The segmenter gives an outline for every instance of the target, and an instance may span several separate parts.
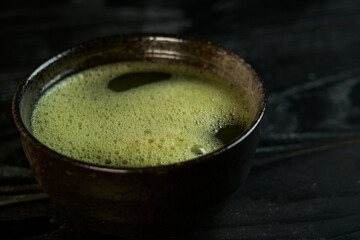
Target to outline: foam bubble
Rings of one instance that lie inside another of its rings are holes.
[[[221,80],[215,76],[197,69],[177,65],[146,63],[118,63],[90,69],[68,77],[47,92],[39,101],[32,115],[32,130],[35,137],[54,150],[66,155],[85,162],[115,167],[137,167],[163,165],[189,160],[211,152],[223,146],[222,142],[215,135],[220,126],[237,125],[249,122],[249,111],[243,98],[233,86],[229,87],[225,84],[220,84]],[[145,72],[148,71],[172,72],[170,79],[139,86],[123,91],[113,91],[107,87],[113,77],[132,72]]]

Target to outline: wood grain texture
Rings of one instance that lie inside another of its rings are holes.
[[[229,202],[225,209],[208,223],[200,223],[196,230],[171,239],[360,239],[360,121],[360,0],[320,0],[314,1],[254,0],[165,1],[155,0],[144,1],[84,0],[51,1],[31,0],[4,0],[0,9],[0,41],[0,202],[19,199],[25,195],[36,196],[42,192],[33,177],[25,156],[22,151],[17,131],[11,117],[11,99],[18,82],[43,61],[64,49],[82,41],[103,36],[132,32],[162,32],[181,33],[214,41],[237,53],[248,61],[258,71],[268,90],[268,107],[262,127],[262,140],[256,154],[256,162],[246,182]],[[33,199],[0,206],[0,239],[113,239],[112,237],[95,234],[71,225],[62,214],[60,209],[48,199]]]

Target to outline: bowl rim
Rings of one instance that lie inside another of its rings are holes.
[[[221,154],[225,151],[234,147],[246,139],[259,125],[263,117],[266,108],[267,102],[266,90],[263,81],[255,71],[245,60],[235,53],[220,45],[206,40],[189,36],[177,34],[161,33],[130,33],[128,34],[120,34],[97,38],[79,43],[60,52],[47,60],[37,67],[35,69],[30,75],[22,80],[18,85],[13,96],[12,103],[12,113],[15,124],[19,131],[21,136],[28,139],[37,145],[43,147],[50,155],[58,160],[63,161],[71,165],[91,170],[112,173],[150,173],[152,172],[159,173],[181,167],[187,167],[193,165],[198,164]],[[155,40],[158,38],[166,39],[170,41],[185,42],[196,42],[200,44],[205,44],[213,48],[221,50],[227,54],[239,59],[247,70],[255,77],[260,84],[261,90],[261,106],[259,106],[259,111],[245,134],[242,134],[240,138],[237,138],[230,143],[214,151],[202,156],[180,162],[164,165],[140,167],[113,167],[89,163],[69,157],[53,150],[34,137],[25,125],[21,117],[20,112],[21,99],[28,85],[37,74],[46,68],[52,63],[72,53],[78,49],[98,42],[114,39],[120,39],[123,38],[129,39],[140,38],[146,38]]]

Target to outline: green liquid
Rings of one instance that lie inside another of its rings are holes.
[[[236,87],[208,72],[203,72],[199,69],[176,65],[147,63],[120,63],[93,68],[66,78],[47,92],[39,101],[32,115],[32,130],[35,137],[54,150],[70,157],[86,162],[114,167],[139,167],[165,165],[184,161],[198,157],[214,151],[229,143],[241,135],[248,126],[249,118],[249,111],[245,101]]]
[[[217,138],[225,145],[229,144],[230,143],[243,134],[244,130],[245,132],[244,126],[237,124],[238,125],[233,125],[225,126],[221,127],[216,131],[215,136]]]
[[[172,75],[167,73],[151,72],[141,72],[139,73],[129,73],[121,75],[109,81],[108,88],[112,90],[117,92],[124,91],[141,86],[147,84],[155,83],[160,81],[169,80],[171,76]]]

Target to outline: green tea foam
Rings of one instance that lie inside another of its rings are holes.
[[[214,151],[220,148],[225,144],[216,136],[217,131],[225,126],[240,125],[246,128],[249,121],[249,112],[246,102],[238,88],[214,75],[196,68],[191,68],[180,65],[128,62],[99,66],[67,77],[45,92],[38,102],[32,114],[32,132],[35,137],[50,148],[64,155],[86,162],[114,167],[139,167],[165,165],[189,160]],[[151,72],[168,73],[168,78],[133,87],[120,91],[110,88],[113,79],[124,74]]]

